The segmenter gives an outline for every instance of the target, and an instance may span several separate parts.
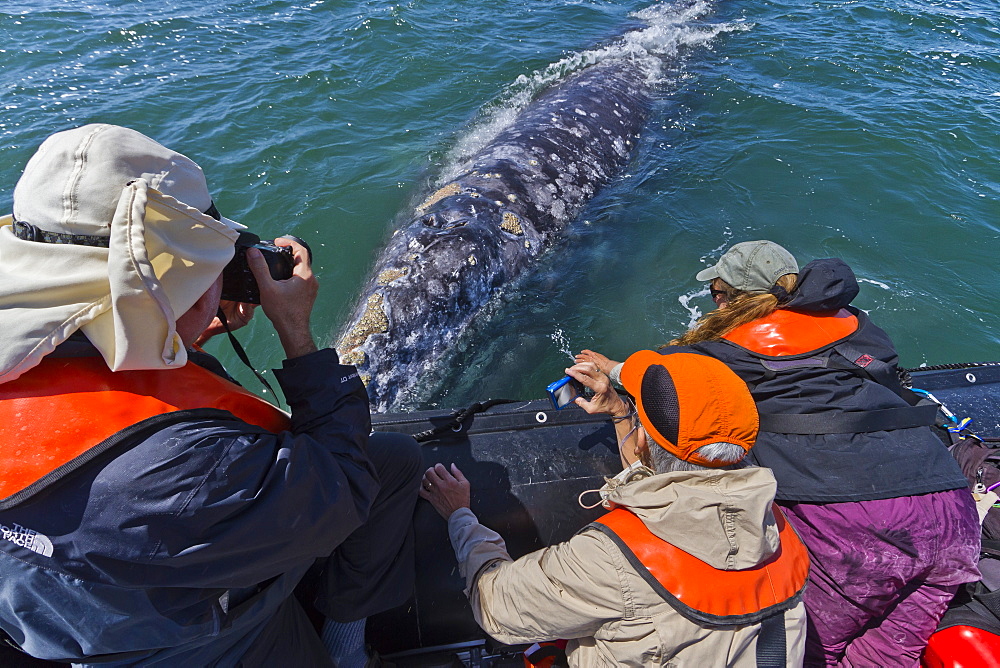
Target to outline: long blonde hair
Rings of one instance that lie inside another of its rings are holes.
[[[728,301],[724,308],[719,308],[701,317],[693,328],[667,345],[689,345],[700,342],[720,339],[737,327],[770,315],[782,305],[778,297],[771,293],[757,294],[737,290],[721,279],[715,279],[712,285],[721,284],[726,292]],[[790,293],[795,289],[798,274],[792,273],[779,277],[775,284]]]

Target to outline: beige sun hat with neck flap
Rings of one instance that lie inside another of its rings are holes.
[[[83,331],[113,370],[178,368],[187,363],[187,352],[176,330],[176,322],[212,285],[233,256],[241,224],[218,216],[201,169],[187,157],[168,149],[137,131],[115,125],[93,124],[57,133],[45,140],[28,163],[14,190],[13,215],[0,218],[0,383],[13,380],[36,365],[78,329]]]

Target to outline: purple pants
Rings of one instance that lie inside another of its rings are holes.
[[[794,503],[783,505],[784,512],[808,550],[811,561],[809,583],[804,596],[808,622],[805,666],[915,667],[950,600],[961,584],[979,580],[980,529],[977,513],[968,488],[885,500],[822,504]]]

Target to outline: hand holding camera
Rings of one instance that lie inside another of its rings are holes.
[[[614,416],[620,415],[628,412],[628,406],[615,390],[606,374],[598,369],[597,365],[592,362],[581,362],[566,370],[567,374],[594,394],[588,398],[580,396],[572,400],[585,411],[592,414],[602,413]]]
[[[299,240],[283,237],[274,240],[273,245],[282,249],[282,253],[291,253],[292,259],[291,271],[287,278],[277,280],[273,277],[272,266],[265,258],[265,253],[271,253],[270,249],[251,246],[245,250],[246,259],[259,291],[260,303],[266,316],[274,325],[286,355],[289,359],[317,351],[310,329],[310,316],[318,291],[318,282],[311,269],[309,248]]]
[[[243,231],[236,242],[234,255],[223,271],[223,284],[222,299],[227,301],[251,304],[261,304],[258,283],[248,263],[246,251],[251,248],[259,250],[266,261],[271,278],[278,280],[286,280],[292,276],[294,265],[293,252],[291,248],[278,244],[274,241],[262,240],[255,234]],[[300,239],[294,238],[301,243]]]
[[[577,397],[583,395],[585,388],[582,383],[568,375],[548,385],[546,390],[555,409],[560,410],[573,403]]]

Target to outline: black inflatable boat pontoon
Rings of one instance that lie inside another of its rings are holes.
[[[423,439],[425,464],[456,463],[472,483],[473,509],[482,523],[501,533],[513,558],[566,539],[605,511],[601,507],[585,511],[576,500],[582,491],[598,488],[620,469],[613,427],[607,417],[591,416],[574,406],[557,412],[547,400],[497,404],[457,421],[453,410],[372,416],[375,430],[410,433]],[[446,524],[426,502],[419,502],[415,518],[418,576],[414,595],[406,605],[368,620],[368,639],[382,655],[402,666],[464,665],[514,665],[515,650],[491,642],[474,622],[447,534]],[[910,370],[913,387],[928,393],[959,419],[972,418],[968,430],[985,437],[1000,437],[1000,364],[987,364]]]

